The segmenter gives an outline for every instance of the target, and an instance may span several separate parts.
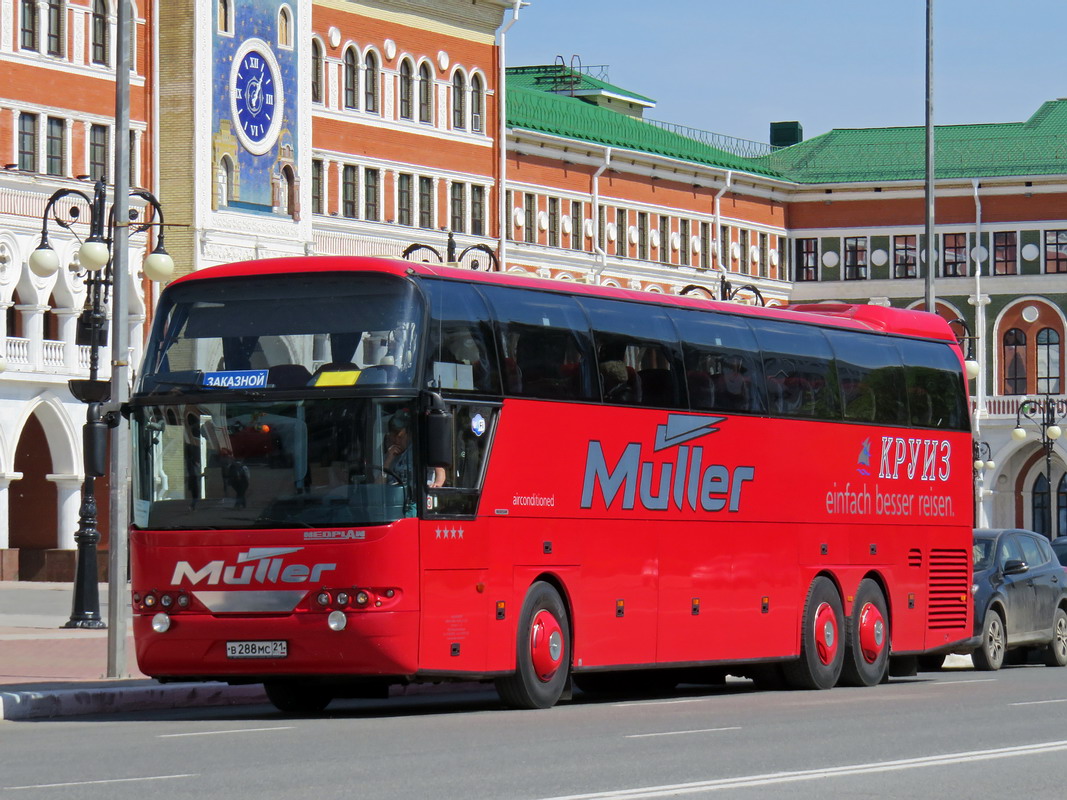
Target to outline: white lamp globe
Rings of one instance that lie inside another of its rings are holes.
[[[967,377],[972,380],[976,378],[980,371],[980,367],[977,361],[973,360],[966,360],[964,363]]]
[[[1056,425],[1050,425],[1046,430],[1047,435],[1049,439],[1054,440],[1059,439],[1062,434],[1062,430],[1060,426]]]
[[[108,247],[104,242],[100,241],[88,240],[81,245],[79,249],[79,262],[86,270],[93,271],[98,271],[106,266],[110,256]]]
[[[1017,441],[1023,441],[1026,437],[1026,432],[1022,427],[1017,427],[1013,429],[1011,435],[1013,439]]]
[[[172,257],[164,251],[157,250],[149,254],[145,259],[143,263],[144,275],[151,280],[157,282],[164,282],[170,279],[173,275],[175,266]]]
[[[29,260],[29,266],[32,272],[39,277],[46,278],[54,274],[58,271],[60,264],[59,257],[52,248],[46,246],[42,246],[34,250],[31,254]]]

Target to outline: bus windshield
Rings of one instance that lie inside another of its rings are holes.
[[[210,389],[293,389],[306,386],[326,387],[409,386],[414,385],[416,333],[424,307],[412,282],[392,275],[347,273],[311,273],[192,281],[175,285],[164,295],[148,346],[139,390],[144,394],[202,387]]]
[[[135,406],[132,410],[132,437],[137,468],[134,489],[134,525],[157,530],[188,530],[315,527],[384,524],[415,514],[416,493],[413,400],[334,397],[300,400],[207,402]]]

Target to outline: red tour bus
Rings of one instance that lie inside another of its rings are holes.
[[[135,458],[131,543],[134,626],[139,669],[162,681],[263,682],[274,705],[285,711],[320,711],[335,697],[383,696],[393,684],[456,680],[494,681],[504,703],[518,707],[551,707],[575,685],[585,691],[721,681],[726,673],[810,688],[877,684],[888,674],[913,674],[919,654],[945,652],[971,636],[972,443],[961,353],[946,323],[932,314],[869,306],[826,305],[768,309],[377,258],[316,257],[254,261],[206,269],[174,281],[163,293],[131,409]]]

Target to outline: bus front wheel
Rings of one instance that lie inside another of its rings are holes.
[[[864,579],[857,590],[846,635],[846,657],[842,674],[842,683],[853,686],[874,686],[881,682],[887,668],[890,648],[888,615],[885,598],[877,583],[869,579]]]
[[[559,700],[567,683],[570,661],[570,632],[566,609],[557,591],[547,582],[539,581],[532,585],[525,600],[519,621],[515,672],[497,679],[496,688],[502,701],[513,708],[549,708]]]
[[[834,583],[825,576],[818,576],[812,583],[808,593],[803,616],[800,657],[795,661],[784,664],[783,669],[787,683],[795,688],[818,689],[829,689],[836,684],[841,674],[845,657],[845,648],[842,640],[843,624],[843,612],[841,600]]]

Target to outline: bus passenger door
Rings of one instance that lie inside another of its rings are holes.
[[[420,526],[420,548],[422,591],[419,669],[434,672],[480,671],[485,669],[490,606],[489,575],[489,532],[491,521],[478,516],[482,480],[498,409],[489,404],[450,404],[454,428],[454,458],[443,487],[426,489]]]

